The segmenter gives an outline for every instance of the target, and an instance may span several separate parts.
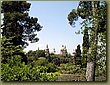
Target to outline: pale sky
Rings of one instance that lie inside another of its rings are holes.
[[[35,43],[30,44],[25,50],[26,52],[30,50],[37,50],[39,46],[39,49],[45,49],[47,44],[48,44],[49,48],[50,48],[50,52],[54,51],[53,50],[54,47],[56,51],[56,53],[60,53],[60,48],[61,50],[62,45],[66,45],[68,52],[71,53],[72,53],[74,49],[75,50],[78,44],[82,45],[82,35],[80,34],[76,34],[74,33],[80,29],[80,24],[78,23],[82,21],[81,20],[80,18],[76,23],[76,27],[75,28],[71,27],[69,23],[68,22],[67,18],[68,14],[72,11],[70,10],[77,8],[78,4],[78,1],[30,1],[32,2],[28,1],[31,3],[30,12],[29,10],[29,15],[32,16],[37,17],[39,21],[38,21],[43,27],[41,31],[37,33],[38,35],[39,41]]]
[[[79,43],[82,47],[82,34],[75,34],[75,32],[77,32],[80,28],[80,22],[83,20],[79,19],[76,23],[75,26],[76,26],[75,28],[71,27],[69,23],[68,22],[67,18],[68,14],[72,11],[70,10],[77,8],[78,4],[79,1],[29,1],[27,2],[31,3],[30,12],[29,10],[29,15],[33,17],[37,17],[38,19],[38,24],[39,22],[41,26],[43,26],[42,30],[37,33],[37,35],[39,39],[39,41],[35,43],[29,43],[29,46],[26,46],[28,47],[23,50],[26,52],[28,52],[30,50],[37,50],[39,46],[39,49],[43,50],[45,49],[47,44],[48,44],[50,51],[51,52],[53,52],[53,48],[55,48],[56,52],[56,53],[60,53],[60,49],[62,48],[62,45],[66,45],[67,50],[69,53],[73,53],[73,49],[74,51]],[[2,15],[1,19],[3,17]]]

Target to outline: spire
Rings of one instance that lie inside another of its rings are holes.
[[[48,49],[48,43],[46,46],[46,49]]]
[[[46,46],[45,53],[48,54],[49,54],[49,52],[48,43]]]
[[[64,48],[66,49],[66,44]]]
[[[56,52],[54,47],[53,52],[55,53]]]
[[[64,56],[66,56],[67,52],[66,45],[64,45],[66,46],[62,45],[62,49],[60,50],[60,54]]]
[[[64,50],[64,46],[63,44],[61,50]]]
[[[38,49],[39,51],[39,46]]]
[[[61,46],[64,47],[64,45]]]

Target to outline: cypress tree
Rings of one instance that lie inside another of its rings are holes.
[[[84,30],[83,42],[82,46],[83,48],[83,54],[82,59],[83,67],[86,67],[87,61],[87,54],[89,47],[90,43],[89,42],[89,37],[88,30],[87,26]]]
[[[77,65],[81,65],[81,52],[80,45],[78,45],[76,50],[74,51],[76,51],[75,54],[75,64]]]

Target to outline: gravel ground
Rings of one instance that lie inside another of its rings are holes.
[[[78,75],[70,74],[61,74],[58,78],[57,82],[58,81],[86,81],[86,80],[85,76]],[[96,77],[96,81],[106,81],[106,77],[102,76],[100,77]]]

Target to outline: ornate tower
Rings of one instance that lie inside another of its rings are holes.
[[[45,53],[48,54],[49,54],[49,52],[48,43],[46,46]]]
[[[64,45],[62,45],[62,47],[60,51],[60,54],[63,55]]]
[[[39,52],[39,48],[38,46],[38,50]]]
[[[56,53],[55,48],[53,49],[53,53]]]
[[[61,55],[66,56],[67,52],[66,46],[62,45],[62,47],[60,51],[60,53]]]

